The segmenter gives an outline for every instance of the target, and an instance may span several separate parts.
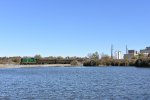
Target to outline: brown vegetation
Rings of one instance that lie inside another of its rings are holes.
[[[0,57],[0,64],[20,64],[21,60],[21,57]]]

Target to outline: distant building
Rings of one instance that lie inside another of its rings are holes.
[[[128,50],[128,53],[126,54],[124,54],[124,59],[131,59],[139,54],[138,53],[136,50]]]
[[[136,54],[139,53],[135,50],[128,50],[128,54]]]
[[[140,50],[141,55],[142,54],[149,55],[150,53],[150,47],[146,47],[145,49]]]
[[[123,59],[122,52],[120,51],[116,51],[115,54],[114,59]]]

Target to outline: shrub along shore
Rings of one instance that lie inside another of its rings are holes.
[[[143,67],[149,67],[150,69],[150,58],[139,58],[141,59],[137,59],[123,60],[125,59],[121,60],[116,60],[112,59],[106,60],[93,60],[95,59],[85,61],[83,64],[83,66],[128,66]]]

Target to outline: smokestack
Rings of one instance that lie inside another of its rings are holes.
[[[126,44],[126,54],[128,54],[128,46]]]
[[[113,60],[113,45],[111,45],[111,57]]]

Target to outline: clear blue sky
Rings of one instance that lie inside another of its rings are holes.
[[[36,54],[40,54],[43,56],[85,56],[89,53],[97,51],[100,53],[102,52],[110,55],[110,45],[113,44],[115,49],[125,52],[125,47],[127,43],[129,49],[135,49],[137,50],[145,48],[145,46],[150,46],[150,0],[0,0],[0,56],[32,56]]]

